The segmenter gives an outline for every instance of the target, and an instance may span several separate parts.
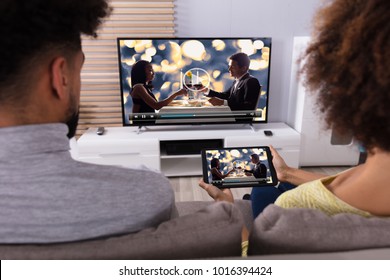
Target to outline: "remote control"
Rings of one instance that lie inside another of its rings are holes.
[[[104,127],[98,127],[96,132],[98,136],[99,135],[103,135],[104,133],[104,129],[105,131]]]
[[[264,134],[267,136],[272,136],[273,134],[271,130],[264,130]]]

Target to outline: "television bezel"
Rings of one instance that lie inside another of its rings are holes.
[[[268,123],[268,110],[269,106],[270,86],[271,60],[272,62],[272,37],[264,36],[255,36],[251,37],[117,37],[116,41],[117,47],[118,64],[119,72],[120,93],[121,97],[121,111],[122,127],[161,126],[181,126],[204,125],[213,125],[220,124],[218,125],[247,124],[261,124]],[[216,121],[214,122],[210,121],[206,122],[195,121],[191,123],[184,122],[170,123],[145,123],[145,125],[139,124],[132,124],[126,123],[125,116],[125,103],[123,91],[122,77],[121,56],[121,52],[120,41],[123,40],[219,40],[217,39],[224,40],[259,40],[266,39],[270,41],[269,48],[268,80],[268,86],[267,91],[265,119],[259,121],[249,120],[240,122],[234,121],[220,122]]]

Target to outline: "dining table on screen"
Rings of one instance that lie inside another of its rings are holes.
[[[159,116],[156,121],[157,124],[166,124],[189,123],[187,124],[196,123],[230,123],[235,121],[235,117],[231,116],[232,112],[229,106],[214,106],[205,99],[196,99],[188,100],[185,99],[181,100],[174,100],[168,105],[161,108],[158,112]]]

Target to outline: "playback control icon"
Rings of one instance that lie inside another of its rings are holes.
[[[151,113],[149,114],[130,114],[129,116],[129,120],[136,121],[146,121],[155,120],[157,118],[156,114]]]

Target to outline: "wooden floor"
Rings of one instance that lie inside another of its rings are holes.
[[[174,190],[175,196],[175,201],[213,201],[204,190],[198,186],[198,183],[201,177],[202,176],[196,177],[173,177],[169,178],[169,179]],[[327,174],[336,174],[350,168],[350,165],[345,167],[306,167],[301,169],[318,173]],[[240,199],[245,194],[251,192],[251,188],[234,188],[236,189],[231,189],[235,199]]]

